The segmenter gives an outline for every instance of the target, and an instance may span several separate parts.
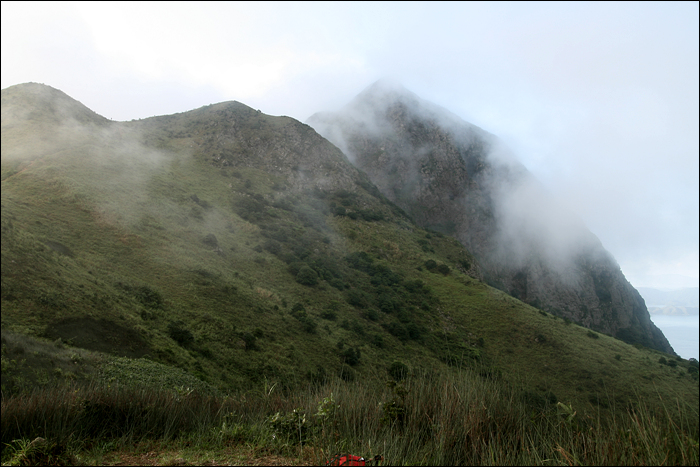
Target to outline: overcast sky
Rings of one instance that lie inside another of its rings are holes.
[[[108,119],[127,120],[179,112],[222,101],[237,100],[271,115],[287,115],[303,121],[318,110],[337,110],[376,79],[389,78],[401,82],[406,88],[502,138],[522,161],[563,203],[575,211],[615,257],[632,285],[656,287],[698,286],[699,35],[697,2],[679,3],[470,3],[202,3],[42,3],[2,2],[1,88],[32,81],[58,88]]]

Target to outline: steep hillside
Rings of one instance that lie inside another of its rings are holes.
[[[574,216],[560,207],[534,178],[493,135],[422,99],[398,85],[380,81],[366,89],[338,113],[316,113],[307,122],[344,151],[357,167],[365,171],[381,192],[410,215],[418,225],[434,229],[456,238],[477,258],[485,280],[490,284],[531,305],[595,330],[612,335],[632,344],[636,343],[667,352],[674,352],[663,334],[651,321],[643,299],[624,277],[618,265],[593,234]]]
[[[289,118],[268,116],[237,102],[226,102],[183,113],[129,122],[108,122],[61,92],[34,84],[2,89],[2,209],[1,304],[3,337],[3,392],[44,384],[54,374],[64,374],[67,363],[96,365],[76,374],[105,374],[105,365],[135,368],[109,378],[169,380],[158,374],[163,365],[180,368],[224,392],[247,389],[287,388],[339,378],[388,377],[387,370],[403,368],[415,373],[448,372],[456,366],[472,369],[484,378],[519,389],[523,398],[538,407],[563,400],[591,413],[644,399],[652,402],[658,394],[697,406],[697,385],[688,362],[593,332],[530,306],[484,283],[476,259],[454,238],[418,227],[331,143],[304,124]],[[54,355],[34,339],[75,350]]]

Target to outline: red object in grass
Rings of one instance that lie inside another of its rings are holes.
[[[342,455],[338,454],[325,465],[334,466],[365,466],[369,462],[375,461],[380,462],[384,458],[378,455],[372,459],[367,462],[364,457],[360,456],[356,456],[347,454]]]

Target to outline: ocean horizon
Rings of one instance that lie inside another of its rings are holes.
[[[664,334],[676,353],[685,359],[693,358],[700,361],[700,346],[699,315],[693,315],[687,316],[651,314],[651,318],[654,323]]]

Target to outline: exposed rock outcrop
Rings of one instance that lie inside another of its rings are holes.
[[[487,282],[534,306],[629,342],[673,353],[672,349],[662,332],[651,321],[644,300],[624,276],[615,260],[580,220],[559,206],[522,164],[518,163],[494,135],[464,121],[448,111],[428,102],[399,86],[379,81],[366,89],[338,113],[316,113],[307,122],[342,150],[357,167],[365,171],[386,197],[397,204],[419,224],[453,236],[462,242],[478,260]]]

